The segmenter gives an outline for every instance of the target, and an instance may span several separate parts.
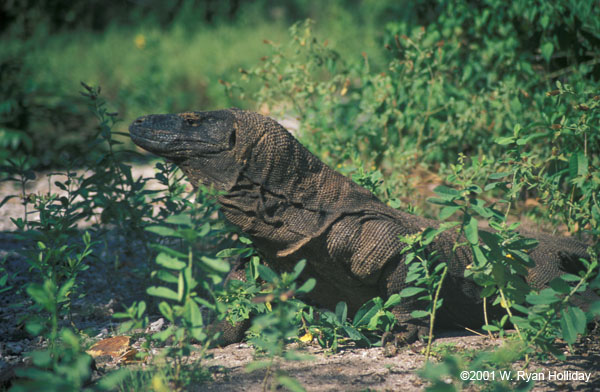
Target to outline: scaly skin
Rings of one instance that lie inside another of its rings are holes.
[[[398,240],[398,236],[418,233],[428,227],[437,227],[440,223],[392,209],[378,200],[373,194],[326,166],[274,120],[255,113],[234,109],[209,112],[192,112],[139,117],[130,127],[131,138],[139,146],[176,163],[194,186],[204,184],[225,192],[218,199],[225,217],[250,236],[271,267],[278,271],[290,270],[300,258],[308,261],[303,275],[316,278],[317,285],[310,295],[311,301],[333,310],[339,301],[346,301],[351,316],[365,302],[376,296],[385,298],[404,289],[407,270],[401,251],[405,245]],[[473,261],[471,251],[464,246],[452,251],[456,239],[454,233],[444,232],[427,248],[427,254],[436,251],[439,259],[448,263],[448,275],[442,289],[444,305],[439,311],[436,325],[447,328],[467,327],[478,328],[484,323],[479,286],[464,277],[465,268]],[[528,282],[535,287],[542,287],[566,270],[577,269],[578,257],[587,257],[585,245],[573,240],[540,235],[532,235],[541,243],[529,254],[536,265],[530,270]],[[422,321],[411,319],[410,312],[418,307],[415,301],[404,301],[392,310],[400,322],[402,338],[410,343],[425,326]],[[225,344],[239,339],[242,335],[239,330],[226,336]]]

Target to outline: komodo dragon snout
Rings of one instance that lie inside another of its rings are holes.
[[[308,260],[303,275],[316,277],[316,288],[309,294],[312,302],[333,309],[339,301],[346,301],[350,316],[364,303],[376,296],[387,297],[405,288],[408,268],[404,261],[403,244],[397,237],[421,232],[425,227],[438,227],[440,223],[393,209],[380,201],[369,191],[328,167],[304,147],[276,121],[256,113],[236,109],[191,113],[142,116],[130,126],[131,139],[144,149],[171,160],[181,167],[193,185],[210,185],[223,192],[218,197],[224,216],[249,236],[273,269],[280,271],[290,270],[300,258]],[[440,292],[445,302],[436,319],[439,327],[454,328],[462,327],[479,328],[484,322],[480,286],[464,276],[465,269],[474,261],[471,251],[466,245],[455,249],[456,234],[444,232],[429,245],[426,251],[448,264],[448,275]],[[574,240],[527,233],[539,241],[539,245],[529,254],[535,265],[531,268],[527,282],[534,287],[542,287],[565,271],[580,269],[579,258],[587,258],[586,245]],[[392,310],[407,341],[414,340],[423,328],[422,322],[412,318],[411,312],[421,306],[413,301],[405,301]],[[233,333],[230,341],[240,338],[242,333]],[[488,309],[488,316],[495,316],[494,312]]]

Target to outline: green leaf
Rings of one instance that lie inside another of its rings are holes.
[[[200,309],[197,304],[193,301],[188,301],[185,305],[185,316],[187,321],[194,327],[203,326],[203,320],[202,315]]]
[[[498,179],[506,177],[513,174],[514,173],[508,172],[496,172],[498,173],[494,173],[489,176],[489,179]]]
[[[439,220],[444,220],[451,216],[461,208],[461,206],[447,206],[443,208],[442,208],[438,216]]]
[[[17,195],[7,195],[9,196],[5,196],[0,203],[0,208],[8,201],[13,198],[18,197]]]
[[[298,294],[304,294],[310,292],[316,285],[316,280],[313,278],[309,278],[301,287],[296,290],[297,295]]]
[[[193,226],[191,218],[189,214],[184,213],[182,214],[172,215],[166,218],[165,221],[167,223],[181,225],[191,227],[189,226]]]
[[[528,319],[518,316],[512,315],[514,316],[510,317],[510,321],[514,324],[520,327],[525,329],[532,328],[532,327]]]
[[[53,293],[45,290],[44,286],[37,284],[30,284],[26,289],[27,292],[32,299],[38,304],[43,306],[47,311],[51,312],[55,305],[54,301],[55,299]]]
[[[479,234],[481,239],[485,244],[493,250],[498,249],[503,240],[498,234],[489,232],[489,231],[482,230]]]
[[[220,251],[216,254],[216,257],[225,258],[239,255],[251,251],[251,249],[247,248],[227,248],[229,249],[224,249]]]
[[[422,310],[416,310],[411,312],[411,317],[416,318],[420,318],[427,317],[431,314],[429,312]]]
[[[485,203],[483,200],[477,199],[472,199],[471,202],[471,207],[476,213],[485,218],[490,218],[493,214],[493,213],[490,209],[485,207]]]
[[[146,309],[146,305],[145,301],[141,301],[138,303],[137,310],[137,318],[141,318]]]
[[[582,278],[572,274],[564,274],[560,276],[560,278],[568,282],[579,282],[581,279]]]
[[[562,332],[563,338],[567,343],[572,344],[577,340],[577,335],[585,332],[586,324],[586,317],[584,312],[580,309],[576,307],[567,307],[561,311],[561,315],[560,324]]]
[[[151,286],[147,288],[147,294],[168,299],[177,301],[178,300],[178,296],[176,292],[168,288],[160,286]]]
[[[362,334],[352,326],[348,325],[345,325],[341,328],[343,328],[349,338],[354,341],[358,341],[365,340],[365,338],[363,334]]]
[[[304,269],[306,265],[306,259],[302,259],[296,264],[291,275],[291,279],[295,281]]]
[[[486,298],[492,295],[497,292],[495,285],[491,285],[484,287],[484,288],[481,292],[480,296],[483,298]]]
[[[439,228],[435,229],[429,227],[424,230],[422,236],[422,240],[421,240],[423,245],[428,245],[441,233],[446,230],[447,223],[443,223]]]
[[[354,317],[353,324],[356,327],[364,325],[369,323],[369,322],[375,315],[379,310],[374,301],[372,299],[366,303],[362,305],[356,313]]]
[[[451,197],[447,198],[449,199],[443,198],[427,198],[427,202],[432,204],[448,206],[452,206],[450,207],[456,206],[456,204],[453,200],[457,198]]]
[[[204,237],[210,232],[211,228],[211,224],[208,222],[206,222],[198,229],[197,234],[198,237]]]
[[[162,252],[157,255],[156,259],[156,263],[161,266],[170,269],[176,270],[180,270],[186,267],[186,263],[178,259],[168,255]]]
[[[57,302],[60,303],[66,301],[69,294],[71,290],[75,283],[75,277],[72,277],[66,281],[60,288],[58,291],[57,296]]]
[[[25,328],[31,335],[35,336],[39,336],[43,331],[45,327],[45,325],[39,320],[33,320],[33,319],[26,322]]]
[[[451,198],[458,196],[460,196],[460,192],[458,190],[442,185],[436,187],[433,191],[438,195],[444,199],[449,200],[448,195]]]
[[[513,134],[514,138],[518,138],[520,132],[522,128],[520,124],[518,122],[513,128]]]
[[[515,142],[515,138],[513,137],[499,137],[501,138],[497,138],[494,140],[496,144],[502,145],[506,145],[511,144]]]
[[[161,270],[157,271],[156,277],[164,282],[169,283],[177,283],[178,281],[178,277],[173,272],[165,270]]]
[[[163,252],[171,256],[181,259],[187,259],[188,255],[168,247],[163,245],[157,244],[151,244],[150,247],[154,250],[156,250],[160,252]]]
[[[552,288],[547,288],[542,290],[538,293],[531,293],[526,296],[526,301],[533,305],[548,305],[559,301],[560,299],[556,297],[556,293]]]
[[[572,179],[579,177],[583,177],[587,176],[588,172],[588,162],[587,158],[584,153],[580,152],[576,154],[571,154],[569,161],[569,174]]]
[[[546,61],[547,62],[549,62],[553,53],[554,49],[554,47],[552,43],[551,42],[547,42],[543,44],[542,45],[540,49],[542,56]]]
[[[184,279],[184,275],[181,270],[178,275],[178,282],[177,289],[178,287],[177,294],[177,301],[180,302],[182,301],[186,293],[185,292],[185,287],[186,287]]]
[[[229,272],[230,268],[229,263],[227,263],[227,261],[220,259],[210,258],[206,256],[202,256],[201,259],[202,263],[209,267],[217,272],[224,273],[225,273]]]
[[[500,328],[496,327],[498,326],[490,325],[485,325],[481,327],[484,331],[496,332],[500,331]]]
[[[567,282],[559,277],[557,277],[550,282],[549,285],[551,288],[560,293],[565,294],[569,293],[571,291],[571,287],[569,286]]]
[[[266,266],[261,264],[260,264],[256,266],[260,277],[266,281],[267,282],[271,283],[275,283],[278,279],[278,275],[272,270]]]
[[[301,385],[299,381],[295,379],[285,375],[278,375],[277,378],[277,382],[282,386],[286,388],[292,392],[306,392],[305,388]]]
[[[342,324],[346,321],[347,315],[347,304],[344,302],[340,302],[336,305],[335,314],[339,323]]]
[[[396,306],[397,305],[401,302],[401,298],[403,298],[398,294],[392,294],[387,300],[383,306],[384,310],[385,309]]]
[[[245,237],[239,237],[239,241],[244,244],[251,245],[252,243],[252,242],[249,238]]]
[[[523,250],[528,249],[532,249],[536,247],[539,243],[539,241],[535,239],[531,238],[521,238],[511,244],[510,248],[513,249]]]
[[[400,297],[407,298],[405,297],[410,297],[426,291],[426,289],[421,287],[409,287],[405,288],[399,293]]]
[[[161,301],[158,306],[159,310],[164,317],[169,321],[174,322],[173,311],[172,307],[166,302],[165,301]]]
[[[152,335],[152,338],[163,342],[167,340],[170,336],[172,336],[175,330],[175,326],[171,326],[164,330],[156,333]]]
[[[145,230],[156,234],[162,236],[170,236],[179,237],[179,235],[176,231],[169,227],[165,226],[162,226],[156,225],[154,226],[149,226],[145,228]]]
[[[464,219],[464,227],[465,235],[468,241],[473,245],[477,245],[479,241],[478,236],[478,229],[477,220],[469,214],[465,214]]]

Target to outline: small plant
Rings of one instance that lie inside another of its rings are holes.
[[[13,387],[10,391],[31,391],[35,390],[56,391],[77,391],[81,390],[90,383],[92,370],[92,358],[83,351],[77,335],[68,329],[62,329],[55,337],[54,344],[46,350],[36,351],[29,354],[32,361],[33,367],[19,370],[17,375],[25,379]],[[57,294],[48,286],[48,290],[43,293],[51,296]]]
[[[257,270],[259,275],[265,282],[266,295],[256,297],[253,301],[265,303],[269,311],[253,319],[251,329],[256,336],[248,340],[266,356],[266,360],[254,361],[247,366],[247,371],[255,371],[261,369],[266,369],[263,385],[263,390],[267,390],[267,385],[272,383],[271,387],[283,386],[292,391],[304,391],[304,389],[298,382],[281,371],[277,361],[281,359],[295,361],[308,359],[307,357],[286,348],[286,344],[293,338],[298,338],[298,328],[295,322],[298,310],[305,305],[293,298],[308,293],[314,288],[316,282],[312,277],[298,287],[297,281],[307,262],[303,260],[298,262],[291,273],[285,272],[279,275],[265,265],[259,264]],[[274,383],[270,380],[274,376]]]
[[[193,204],[190,210],[167,217],[163,224],[147,226],[146,230],[162,237],[170,245],[156,244],[151,246],[157,252],[156,263],[159,268],[152,273],[162,284],[148,287],[147,294],[162,299],[158,306],[159,311],[171,324],[168,328],[153,335],[152,339],[163,344],[169,342],[164,355],[172,361],[174,366],[172,375],[175,385],[181,386],[192,349],[192,340],[201,343],[200,360],[204,356],[206,349],[217,336],[213,333],[207,332],[207,323],[201,307],[216,313],[218,319],[223,319],[225,312],[223,307],[217,300],[214,286],[221,282],[223,275],[229,271],[229,266],[224,260],[197,252],[197,244],[210,238],[215,238],[219,231],[219,222],[214,227],[211,222],[211,216],[217,207],[213,204]],[[139,322],[144,307],[141,303],[125,312],[134,319],[128,324],[131,328]],[[198,195],[211,194],[214,198],[214,193],[203,188]],[[200,364],[199,359],[195,366]]]
[[[526,357],[535,347],[543,356],[546,352],[562,358],[561,353],[553,346],[557,336],[572,344],[579,334],[584,334],[586,327],[586,315],[581,309],[568,305],[569,299],[578,292],[585,291],[591,278],[597,273],[598,263],[593,249],[589,247],[590,261],[580,260],[583,268],[579,275],[565,274],[550,282],[550,286],[538,292],[526,283],[528,271],[533,265],[528,253],[538,245],[536,240],[525,238],[517,231],[518,223],[507,224],[510,209],[517,204],[519,196],[531,178],[541,174],[536,174],[537,165],[527,163],[531,154],[523,151],[523,146],[540,135],[521,135],[521,127],[516,125],[512,137],[497,139],[498,144],[515,144],[509,152],[510,159],[502,162],[508,165],[508,170],[488,174],[493,181],[483,189],[472,182],[472,178],[479,172],[492,171],[489,166],[481,165],[468,176],[463,156],[459,159],[459,163],[453,167],[454,173],[448,180],[458,183],[459,190],[443,187],[435,188],[439,198],[430,199],[433,203],[443,206],[439,215],[442,220],[461,210],[463,218],[457,234],[463,234],[466,241],[458,245],[468,245],[473,253],[473,262],[465,272],[465,277],[471,277],[484,288],[481,293],[482,298],[494,298],[492,305],[498,305],[506,311],[506,315],[491,325],[487,324],[488,314],[484,300],[485,330],[503,334],[506,322],[510,320],[523,344]],[[505,213],[500,212],[493,203],[490,207],[480,196],[483,191],[502,190],[505,197],[498,202],[506,205]],[[486,219],[493,231],[479,230],[476,215]]]
[[[307,324],[308,336],[315,336],[320,346],[333,352],[337,352],[340,345],[347,341],[353,341],[363,346],[370,346],[372,341],[360,330],[362,329],[372,333],[378,327],[377,323],[382,315],[380,314],[375,315],[379,309],[377,307],[378,303],[376,298],[356,314],[353,322],[348,322],[348,310],[346,302],[340,302],[336,305],[335,312],[324,310],[316,312],[310,307],[308,311],[304,310],[302,314],[303,320]],[[374,319],[377,317],[377,322],[366,318],[370,316]]]
[[[429,358],[433,337],[433,330],[435,323],[435,319],[436,311],[443,305],[443,299],[439,297],[440,292],[448,269],[446,262],[437,262],[437,256],[435,252],[427,252],[427,247],[436,237],[440,233],[453,226],[444,225],[437,229],[428,228],[422,232],[415,235],[403,236],[399,237],[400,241],[407,245],[401,250],[405,256],[404,261],[408,266],[408,270],[405,283],[410,284],[399,293],[399,298],[409,298],[417,296],[416,299],[417,303],[427,303],[425,309],[411,311],[411,316],[416,319],[425,317],[429,317],[429,328],[428,341],[425,353],[426,362]]]
[[[11,219],[13,222],[20,230],[29,229],[28,218],[29,213],[28,206],[32,202],[26,191],[26,186],[28,182],[32,181],[37,177],[31,168],[31,164],[26,157],[19,157],[21,158],[13,159],[7,158],[6,161],[9,165],[0,166],[0,173],[4,173],[6,175],[0,181],[0,182],[11,181],[19,184],[20,188],[20,195],[6,195],[0,202],[0,208],[11,199],[19,196],[24,209],[23,218]]]

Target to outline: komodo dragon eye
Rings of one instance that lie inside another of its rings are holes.
[[[192,126],[196,126],[197,124],[197,120],[195,119],[190,118],[186,118],[185,121],[186,124]]]

